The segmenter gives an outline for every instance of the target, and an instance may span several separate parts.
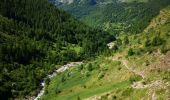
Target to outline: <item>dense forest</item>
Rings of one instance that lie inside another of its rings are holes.
[[[51,71],[56,68],[56,65],[61,65],[71,61],[77,61],[82,60],[101,53],[102,52],[107,50],[106,44],[111,40],[115,40],[114,36],[111,36],[100,30],[93,29],[76,20],[68,14],[63,11],[59,10],[51,4],[49,4],[47,0],[1,0],[0,3],[0,98],[4,100],[11,98],[23,98],[26,96],[31,96],[37,94],[36,90],[39,85],[41,80],[45,75]]]

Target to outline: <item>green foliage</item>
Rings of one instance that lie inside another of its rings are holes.
[[[125,36],[124,39],[124,43],[125,45],[129,44],[129,41],[128,36]]]
[[[65,82],[66,78],[65,75],[62,75],[61,80],[61,82]]]
[[[146,38],[144,45],[146,47],[150,46],[150,44],[151,44],[149,39],[147,35]]]
[[[55,89],[55,93],[57,94],[61,93],[61,91],[57,86]]]
[[[115,96],[112,96],[112,100],[117,100],[117,96],[113,95]]]
[[[122,44],[122,40],[121,39],[117,39],[116,42],[118,46],[121,46]]]
[[[90,72],[86,71],[85,74],[86,77],[89,77],[90,76]]]
[[[138,75],[134,75],[130,77],[129,81],[132,83],[138,81],[139,81],[143,78],[142,77]]]
[[[78,95],[77,100],[81,100],[81,99]]]
[[[23,98],[26,96],[32,96],[31,92],[36,90],[39,86],[41,79],[48,73],[52,70],[55,69],[54,65],[59,65],[64,64],[71,61],[76,61],[85,59],[99,54],[107,49],[106,43],[110,41],[110,36],[104,32],[96,29],[93,29],[76,20],[74,18],[50,4],[49,4],[47,0],[1,0],[0,3],[0,78],[1,82],[0,89],[0,98],[5,100],[11,98]],[[74,49],[70,48],[68,44],[72,44],[76,46],[82,49],[78,52]]]
[[[162,45],[160,49],[162,54],[163,52],[164,54],[168,52],[170,50],[164,45]]]
[[[163,44],[164,40],[159,37],[161,36],[155,36],[152,40],[152,44],[151,42],[152,46],[158,46]]]
[[[83,65],[79,65],[81,66],[78,66],[78,69],[79,71],[83,70],[84,66]]]
[[[119,46],[116,44],[112,47],[112,50],[117,51]]]
[[[49,85],[50,81],[50,79],[48,77],[45,81],[45,84],[48,85]]]
[[[109,4],[108,0],[104,2],[108,2],[105,4],[100,4],[101,1],[98,1],[98,3],[94,5],[90,5],[89,3],[83,3],[88,1],[81,2],[77,3],[76,0],[75,3],[67,5],[60,5],[62,6],[60,7],[69,12],[75,16],[82,21],[86,23],[91,26],[99,28],[107,31],[113,34],[117,34],[122,31],[128,32],[131,33],[139,33],[143,31],[150,23],[153,17],[158,15],[160,10],[170,4],[170,1],[168,0],[148,0],[148,2],[142,2],[138,0],[134,0],[137,2],[121,2],[111,1]]]
[[[93,69],[93,67],[91,63],[89,63],[86,67],[88,71],[92,71]]]
[[[98,76],[98,78],[99,80],[103,78],[105,74],[103,73],[105,72],[100,72]]]
[[[128,56],[130,56],[134,55],[133,49],[131,47],[128,51]]]
[[[133,91],[133,89],[132,88],[128,88],[124,90],[122,94],[122,96],[126,96],[126,97],[130,96],[130,95]]]

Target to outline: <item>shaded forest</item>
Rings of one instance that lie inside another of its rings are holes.
[[[0,98],[4,100],[11,98],[23,98],[26,96],[31,96],[37,94],[36,90],[42,78],[48,73],[55,69],[57,65],[61,65],[71,61],[76,61],[83,60],[101,53],[107,51],[106,43],[107,43],[111,40],[115,40],[114,36],[111,36],[100,30],[93,29],[76,20],[68,14],[63,11],[59,10],[51,4],[49,4],[47,0],[1,0],[0,3]],[[77,48],[81,49],[77,52]]]

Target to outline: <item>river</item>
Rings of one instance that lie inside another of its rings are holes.
[[[43,77],[43,81],[41,83],[42,88],[38,94],[35,98],[34,100],[37,100],[41,98],[42,95],[43,97],[45,90],[45,80],[49,78],[51,79],[52,78],[56,76],[58,74],[56,73],[61,73],[67,70],[72,67],[83,64],[82,62],[71,62],[71,63],[61,66],[59,69],[55,70],[52,74],[48,74],[44,79]]]

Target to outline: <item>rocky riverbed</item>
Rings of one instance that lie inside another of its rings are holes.
[[[38,94],[37,97],[36,96],[34,100],[38,100],[40,98],[42,98],[40,97],[44,94],[45,90],[45,83],[46,79],[50,78],[50,79],[56,76],[58,74],[56,73],[61,73],[67,70],[72,67],[83,64],[83,62],[71,62],[71,63],[61,66],[59,69],[55,70],[52,74],[48,74],[43,80],[41,83],[42,88]]]

